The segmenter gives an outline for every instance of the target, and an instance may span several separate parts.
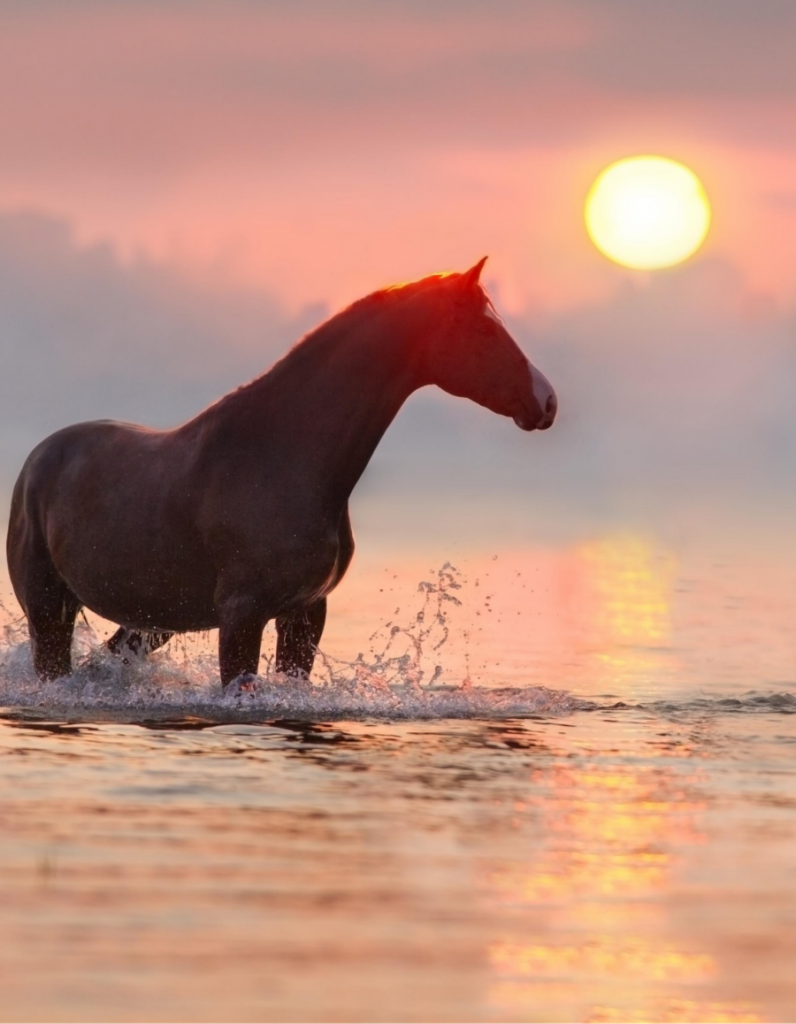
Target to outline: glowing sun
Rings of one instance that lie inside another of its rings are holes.
[[[637,156],[618,161],[607,168],[596,178],[586,199],[585,216],[587,230],[596,247],[616,263],[638,269],[655,269],[671,266],[688,258],[702,245],[709,227],[711,216],[709,200],[700,180],[689,168],[673,160],[657,156]]]

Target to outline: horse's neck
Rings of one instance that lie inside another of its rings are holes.
[[[295,348],[281,363],[252,386],[252,397],[263,427],[263,442],[269,444],[275,433],[284,440],[293,461],[293,472],[300,488],[308,487],[323,500],[342,509],[382,437],[409,395],[425,382],[420,376],[418,355],[429,331],[428,316],[417,317],[417,309],[405,310],[401,301],[361,314],[350,324],[345,317],[335,318]]]

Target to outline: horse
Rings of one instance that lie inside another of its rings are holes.
[[[12,586],[27,619],[35,671],[45,681],[71,674],[71,645],[76,614],[83,606],[121,627],[107,643],[116,654],[152,651],[174,634],[217,628],[220,684],[255,688],[263,630],[275,618],[277,634],[276,671],[309,678],[325,623],[328,596],[347,572],[355,548],[348,508],[350,495],[389,425],[411,392],[429,385],[471,400],[531,431],[552,426],[558,403],[551,385],[511,338],[479,281],[486,257],[467,272],[442,274],[380,290],[349,306],[303,338],[265,374],[231,392],[182,426],[163,431],[106,419],[61,428],[38,445],[25,462],[13,492],[6,546]]]

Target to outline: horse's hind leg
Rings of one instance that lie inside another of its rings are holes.
[[[290,675],[302,674],[308,677],[312,669],[317,650],[324,628],[326,617],[326,598],[313,603],[305,608],[277,618],[276,623],[278,639],[277,643],[276,664],[277,671]]]
[[[125,650],[136,656],[151,653],[167,643],[174,634],[170,632],[145,632],[130,630],[121,626],[105,644],[114,655],[123,655]]]
[[[66,584],[58,575],[48,558],[29,565],[24,588],[19,598],[27,616],[34,666],[39,678],[46,681],[71,674],[71,647],[76,615],[82,605]]]

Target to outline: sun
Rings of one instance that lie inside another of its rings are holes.
[[[595,180],[587,196],[584,214],[588,233],[597,248],[616,263],[636,269],[657,269],[672,266],[685,260],[701,246],[708,232],[711,216],[709,200],[701,181],[689,168],[678,162],[661,156],[642,155],[623,159],[607,167]]]

